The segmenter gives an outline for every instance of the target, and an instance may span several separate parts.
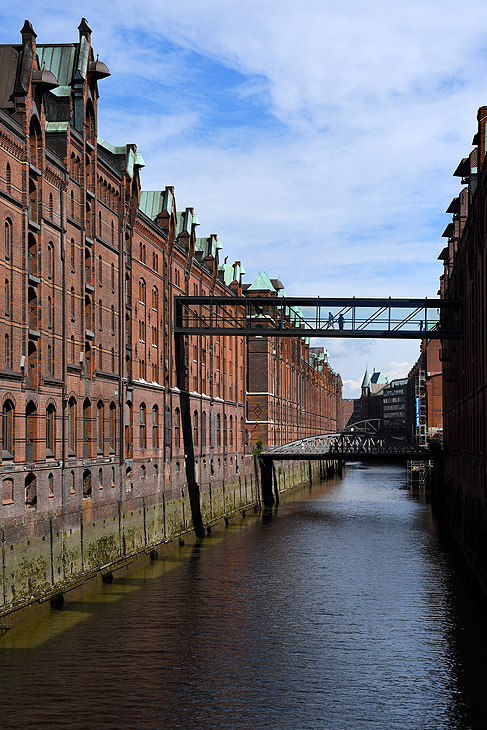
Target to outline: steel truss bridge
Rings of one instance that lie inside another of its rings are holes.
[[[257,297],[219,297],[175,296],[175,333],[189,335],[241,335],[313,337],[420,339],[453,339],[463,337],[463,310],[461,301],[436,299],[359,298]]]
[[[284,460],[336,460],[340,461],[353,460],[389,459],[396,460],[430,460],[437,457],[437,452],[408,442],[404,438],[394,435],[395,421],[383,421],[376,419],[370,419],[358,422],[336,433],[328,433],[299,440],[271,449],[263,450],[259,456],[265,461]]]

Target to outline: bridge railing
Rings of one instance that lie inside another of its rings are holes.
[[[463,317],[462,302],[457,300],[427,299],[359,298],[233,297],[199,297],[177,296],[174,301],[176,317],[175,332],[181,334],[217,334],[221,335],[258,334],[262,336],[372,337],[383,337],[396,339],[459,338],[463,336]]]

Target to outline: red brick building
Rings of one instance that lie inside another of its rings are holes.
[[[114,146],[97,136],[98,85],[110,72],[92,51],[90,26],[82,19],[77,42],[60,45],[38,44],[32,25],[25,23],[20,44],[0,46],[0,215],[5,237],[0,252],[1,289],[0,308],[0,396],[2,412],[0,475],[0,533],[6,549],[0,581],[0,610],[54,591],[104,565],[112,564],[191,528],[182,428],[181,393],[177,385],[173,317],[173,296],[243,294],[241,262],[220,264],[218,235],[198,236],[199,221],[193,207],[178,212],[173,187],[141,193],[139,171],[145,164],[135,145]],[[340,422],[341,382],[321,356],[311,352],[307,343],[296,339],[270,340],[193,336],[186,342],[186,390],[189,394],[195,468],[204,525],[258,499],[252,445],[258,434],[269,445],[332,429]],[[254,418],[256,387],[268,394],[261,404],[266,418]],[[262,357],[266,368],[266,383],[260,382]],[[263,431],[255,430],[258,420],[270,421]]]
[[[487,263],[487,168],[485,163],[487,106],[478,110],[476,134],[473,139],[474,148],[467,157],[463,158],[454,173],[464,186],[447,209],[454,217],[444,233],[448,238],[448,246],[439,254],[445,266],[439,291],[444,298],[464,300],[464,339],[442,342],[441,358],[443,367],[443,415],[445,458],[445,486],[441,495],[443,508],[457,541],[484,588],[487,591],[487,545],[485,538],[487,527],[487,429],[486,421],[487,405],[487,285],[486,281]]]

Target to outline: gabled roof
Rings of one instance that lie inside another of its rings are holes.
[[[162,211],[171,213],[173,201],[173,195],[170,188],[166,186],[166,189],[161,191],[141,191],[139,209],[152,220],[155,220]]]
[[[274,288],[266,272],[259,272],[256,278],[252,284],[248,287],[248,291],[270,291],[275,292]]]

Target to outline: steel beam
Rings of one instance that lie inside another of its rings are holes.
[[[463,305],[460,300],[379,298],[239,297],[203,297],[175,296],[175,332],[188,335],[239,335],[313,337],[416,339],[454,339],[463,337]]]

